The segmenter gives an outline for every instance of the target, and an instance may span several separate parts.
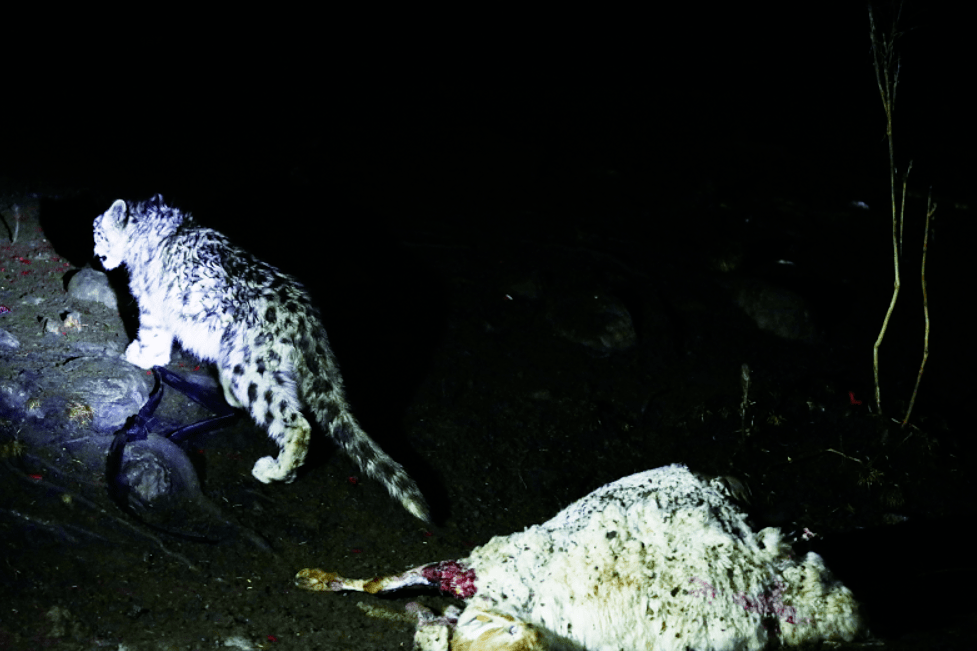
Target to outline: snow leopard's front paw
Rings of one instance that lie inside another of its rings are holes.
[[[170,359],[169,351],[154,354],[143,347],[137,339],[131,343],[127,348],[125,354],[125,360],[134,365],[147,370],[155,366],[164,366],[169,363]]]
[[[270,456],[266,456],[259,459],[255,464],[252,470],[253,477],[266,484],[275,481],[281,481],[289,483],[295,478],[295,473],[294,469],[283,469],[280,465],[277,459]]]

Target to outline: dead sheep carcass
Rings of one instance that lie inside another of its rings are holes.
[[[383,592],[409,586],[432,586],[467,601],[463,612],[451,608],[443,618],[415,606],[419,618],[414,648],[424,651],[555,650],[758,650],[777,643],[789,646],[821,640],[850,641],[863,630],[857,603],[848,589],[834,578],[815,552],[797,559],[777,528],[766,528],[754,534],[746,522],[746,516],[730,502],[724,481],[700,479],[683,465],[672,465],[622,478],[578,500],[547,522],[508,536],[498,536],[463,559],[427,564],[399,575],[352,581],[320,570],[304,569],[295,577],[297,586],[310,590]]]

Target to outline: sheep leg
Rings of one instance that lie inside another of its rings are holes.
[[[303,569],[296,575],[295,582],[296,586],[311,591],[358,591],[373,594],[414,586],[425,586],[438,587],[426,579],[420,573],[421,567],[408,570],[402,574],[368,579],[348,579],[334,573],[312,568]]]
[[[442,561],[412,568],[400,574],[368,579],[348,579],[334,573],[312,568],[303,569],[296,575],[295,582],[297,587],[312,591],[331,591],[335,592],[347,590],[365,592],[372,594],[391,591],[407,587],[422,586],[437,588],[443,592],[459,598],[466,598],[475,594],[475,572],[463,562],[455,561]]]

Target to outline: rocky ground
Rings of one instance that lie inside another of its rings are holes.
[[[912,392],[922,346],[918,290],[909,271],[898,314],[882,349],[883,417],[875,413],[870,351],[892,290],[885,210],[865,211],[852,193],[821,194],[783,184],[691,187],[644,211],[622,208],[611,171],[591,170],[561,182],[566,204],[518,203],[492,213],[439,210],[405,223],[379,208],[362,225],[321,231],[318,201],[283,198],[289,215],[299,208],[314,217],[279,236],[267,221],[235,225],[215,209],[196,215],[305,281],[323,312],[354,409],[367,431],[415,477],[432,504],[434,523],[427,527],[405,512],[320,436],[305,470],[293,484],[264,486],[250,476],[251,465],[273,448],[261,430],[246,420],[193,439],[185,451],[169,446],[129,450],[130,475],[177,500],[140,511],[142,522],[119,509],[108,497],[105,461],[113,435],[148,398],[153,378],[119,358],[138,325],[123,275],[90,268],[91,220],[116,197],[55,187],[36,191],[8,183],[0,202],[0,532],[0,649],[391,649],[409,647],[413,628],[403,606],[414,599],[440,611],[452,600],[428,593],[390,597],[306,593],[292,587],[296,570],[315,566],[353,577],[387,573],[439,559],[457,558],[491,538],[544,520],[607,481],[677,461],[704,473],[735,476],[748,487],[755,524],[817,533],[810,543],[863,601],[874,636],[891,649],[973,648],[974,599],[964,588],[975,576],[965,537],[973,515],[973,432],[961,416],[970,394],[954,379],[966,334],[953,312],[964,236],[948,235],[935,250],[929,277],[934,315],[932,351],[909,426],[897,425]],[[169,388],[150,428],[160,434],[209,416],[207,410]],[[209,367],[178,353],[169,369],[213,387]],[[760,157],[753,164],[782,170],[782,161]],[[568,208],[579,192],[587,205]]]

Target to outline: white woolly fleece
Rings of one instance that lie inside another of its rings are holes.
[[[503,613],[565,639],[497,648],[574,648],[594,651],[629,650],[757,650],[776,640],[788,646],[816,640],[851,640],[861,628],[857,605],[849,590],[833,578],[816,553],[797,560],[777,528],[753,533],[742,514],[728,501],[722,481],[702,481],[682,465],[672,465],[627,477],[599,489],[564,509],[552,520],[508,536],[495,537],[462,562],[475,569],[477,594],[471,598],[454,634],[451,649],[491,648],[476,641],[485,631],[466,633],[465,622],[483,623]]]

